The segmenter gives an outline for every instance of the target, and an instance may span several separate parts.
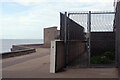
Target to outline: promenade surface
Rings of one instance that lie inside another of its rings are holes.
[[[61,72],[54,74],[49,73],[50,65],[50,49],[48,48],[37,48],[37,52],[30,54],[22,56],[12,58],[4,59],[2,61],[3,66],[2,71],[2,77],[5,78],[116,78],[118,77],[117,73],[117,69],[115,68],[88,68],[72,69],[66,69],[66,71]]]

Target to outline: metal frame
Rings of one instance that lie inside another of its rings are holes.
[[[87,24],[89,37],[88,40],[88,59],[89,65],[90,67],[91,55],[91,50],[90,52],[91,46],[90,44],[91,40],[91,11],[89,11],[88,16],[88,20]]]
[[[72,13],[73,12],[68,13],[69,15],[78,14],[89,14],[89,12],[91,12],[91,14],[115,14],[115,12],[94,12],[90,11],[88,12],[80,13],[82,12]]]

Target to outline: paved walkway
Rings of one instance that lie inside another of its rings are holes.
[[[11,66],[17,64],[21,63],[34,59],[42,57],[48,55],[50,53],[45,53],[43,54],[37,54],[32,56],[26,57],[25,57],[18,59],[7,61],[2,63],[2,66],[3,68]]]
[[[3,78],[116,78],[118,77],[117,73],[117,69],[115,68],[89,68],[73,69],[68,69],[65,71],[54,74],[51,74],[49,73],[50,69],[49,71],[50,63],[50,54],[49,56],[50,49],[48,48],[38,48],[36,53],[31,54],[17,57],[5,59],[3,61],[3,71],[2,69],[3,74]]]

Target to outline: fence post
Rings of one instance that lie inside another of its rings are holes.
[[[88,16],[87,26],[88,30],[88,36],[89,34],[88,43],[88,65],[90,66],[91,57],[90,44],[91,39],[90,41],[91,37],[91,11],[89,11]]]
[[[65,21],[64,19],[65,23],[65,30],[64,28],[65,32],[64,43],[65,48],[64,46],[65,53],[64,51],[64,58],[65,62],[64,66],[66,67],[66,59],[67,55],[66,57],[67,51],[67,12],[65,12]]]

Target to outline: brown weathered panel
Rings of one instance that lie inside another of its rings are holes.
[[[57,71],[61,70],[64,66],[65,61],[64,58],[64,46],[63,41],[56,41],[56,58],[55,62],[56,61],[55,66],[55,68],[56,66],[55,71]]]
[[[55,64],[55,70],[58,71],[62,69],[63,67],[64,69],[65,63],[66,60],[67,62],[66,61],[67,65],[65,66],[78,65],[80,66],[78,67],[87,67],[88,61],[88,59],[86,51],[86,46],[85,42],[79,41],[68,41],[68,50],[66,58],[65,59],[64,49],[65,51],[64,46],[64,42],[62,41],[56,41],[56,61],[55,59],[56,63],[55,62],[56,66]]]
[[[87,50],[86,43],[85,42],[79,41],[68,41],[68,49],[67,56],[66,60],[67,58],[67,63],[69,66],[74,65],[74,68],[77,64],[77,66],[82,67],[87,67],[88,63],[88,56],[87,52],[86,48]]]
[[[91,55],[94,56],[99,55],[103,53],[112,49],[114,50],[115,48],[115,33],[113,32],[91,32]]]

